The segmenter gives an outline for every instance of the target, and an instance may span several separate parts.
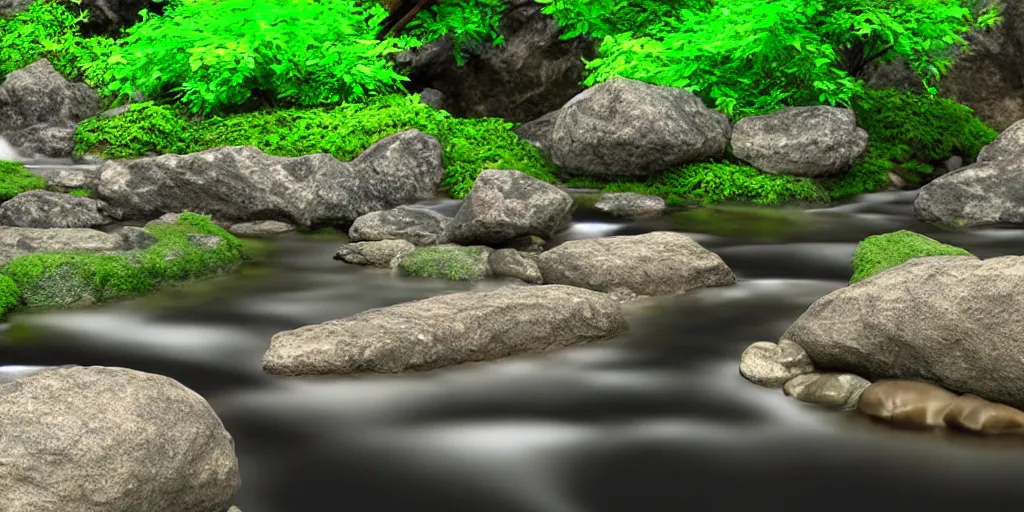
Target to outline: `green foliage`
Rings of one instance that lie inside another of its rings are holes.
[[[397,91],[404,77],[396,73],[383,57],[416,44],[412,38],[375,40],[377,26],[388,14],[380,5],[349,0],[325,1],[293,0],[181,0],[167,8],[163,17],[144,14],[143,21],[127,30],[124,50],[114,57],[116,80],[110,84],[111,92],[127,97],[137,89],[151,98],[169,98],[179,101],[193,112],[227,111],[251,102],[279,102],[307,106],[360,100],[368,96]]]
[[[20,163],[5,161],[0,160],[0,201],[6,201],[23,192],[45,188],[46,183],[44,179],[35,175],[30,172]]]
[[[81,79],[86,83],[101,90],[111,79],[108,60],[117,48],[117,42],[107,37],[81,37],[79,29],[87,13],[78,9],[74,0],[66,2],[51,0],[40,0],[33,3],[25,10],[8,19],[0,19],[0,78],[41,58],[47,58],[55,68],[69,79]]]
[[[184,212],[175,223],[152,223],[145,228],[159,241],[155,245],[143,251],[134,251],[121,254],[73,253],[30,254],[16,258],[0,269],[0,274],[13,281],[22,290],[25,304],[30,307],[60,307],[78,303],[100,302],[134,296],[148,292],[167,284],[214,275],[234,268],[243,259],[242,242],[211,222],[209,217]],[[216,235],[223,239],[216,248],[205,247],[191,239],[189,235]]]
[[[547,0],[546,11],[567,28],[566,37],[587,33],[605,36],[600,47],[601,56],[587,64],[591,72],[585,83],[591,85],[619,75],[656,84],[687,88],[710,101],[733,118],[769,112],[786,105],[827,104],[848,106],[863,87],[858,77],[868,63],[903,57],[929,88],[950,67],[954,48],[967,46],[962,34],[976,27],[992,25],[997,19],[993,9],[984,10],[976,18],[962,0],[727,0],[704,1],[692,0],[681,5],[667,0],[575,2],[568,0]],[[646,26],[621,26],[615,20],[623,6],[658,13],[647,21],[642,15],[638,22]],[[674,15],[663,17],[667,5],[674,5]]]
[[[149,104],[134,104],[128,112],[112,118],[94,118],[81,123],[76,133],[76,154],[92,152],[107,158],[129,158],[141,156],[149,152],[183,154],[221,146],[251,145],[276,156],[298,156],[315,153],[328,153],[342,160],[350,160],[382,138],[412,128],[437,137],[442,145],[446,170],[442,185],[454,197],[461,198],[468,192],[480,171],[487,168],[516,169],[548,182],[556,182],[552,168],[532,145],[519,139],[512,131],[513,124],[495,118],[459,119],[420,103],[417,96],[392,95],[373,99],[365,104],[344,104],[324,109],[291,109],[251,113],[189,122],[171,108]]]
[[[451,280],[464,281],[479,280],[486,276],[487,268],[483,260],[483,253],[481,249],[470,247],[421,247],[401,260],[399,267],[409,275],[424,278],[441,278]]]
[[[971,109],[950,99],[890,89],[865,89],[853,104],[860,126],[869,133],[869,146],[863,159],[840,177],[824,179],[822,183],[834,200],[844,199],[855,195],[883,190],[889,185],[888,174],[898,168],[908,181],[915,184],[932,170],[931,163],[937,163],[956,154],[972,161],[983,146],[995,139],[997,133],[975,117]]]
[[[68,191],[69,195],[77,197],[93,197],[93,191],[88,189],[73,189]]]
[[[859,243],[853,257],[852,264],[854,273],[851,279],[851,284],[867,278],[889,268],[897,266],[913,258],[932,256],[954,255],[973,256],[969,252],[961,248],[939,242],[926,236],[905,230],[880,235],[870,236]]]
[[[606,192],[633,192],[662,196],[670,204],[711,204],[725,202],[738,202],[772,206],[793,203],[819,203],[828,201],[827,193],[813,179],[763,173],[749,166],[723,162],[702,162],[687,165],[677,170],[668,172],[644,181],[622,181],[603,183],[590,180],[571,180],[566,184],[571,187],[599,188]]]
[[[477,49],[486,44],[501,45],[504,37],[499,34],[500,17],[508,7],[508,0],[466,0],[457,2],[442,2],[419,14],[406,26],[406,33],[422,42],[430,42],[445,36],[450,37],[458,66],[464,64],[467,49]]]
[[[0,274],[0,318],[5,317],[8,312],[20,305],[22,297],[21,290],[13,280],[6,276]]]
[[[567,0],[534,0],[539,4],[544,5],[542,12],[553,17],[563,29],[563,38],[567,39],[582,36],[600,39],[610,36],[627,33],[640,37],[657,36],[665,32],[667,28],[666,24],[668,20],[678,20],[679,15],[690,11],[709,8],[712,4],[712,0],[593,0],[585,2],[575,2]]]

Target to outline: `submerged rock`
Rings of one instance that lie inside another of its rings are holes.
[[[770,342],[755,342],[742,352],[739,369],[742,376],[753,383],[770,388],[780,388],[795,376],[815,372],[814,368],[807,353],[797,344],[788,340],[782,340],[778,344]]]
[[[871,383],[867,380],[856,375],[843,373],[807,373],[795,377],[785,383],[784,388],[785,394],[803,402],[846,410],[852,410],[857,408],[860,397],[863,392]]]
[[[746,117],[737,122],[732,132],[731,145],[735,156],[761,171],[773,174],[783,174],[816,178],[835,174],[850,168],[865,152],[868,142],[868,133],[857,126],[856,116],[852,110],[825,106],[788,107],[771,114]]]
[[[635,295],[652,296],[681,293],[700,288],[734,284],[736,280],[733,273],[720,257],[702,247],[688,236],[672,232],[655,232],[642,235],[608,237],[569,241],[541,254],[538,263],[545,283],[564,284],[627,296]]]
[[[1010,256],[981,260],[965,256],[939,256],[913,259],[848,287],[837,290],[816,301],[781,337],[797,343],[806,350],[815,366],[820,369],[853,373],[871,379],[911,379],[932,381],[954,391],[973,394],[1016,407],[1024,406],[1024,356],[1024,316],[1019,314],[1024,308],[1024,256]]]
[[[317,154],[293,158],[275,157],[249,146],[223,147],[185,155],[165,155],[127,160],[107,161],[102,165],[98,194],[125,218],[148,219],[167,212],[200,211],[222,220],[236,222],[272,219],[290,219],[302,227],[334,223],[347,224],[365,214],[436,196],[443,172],[440,143],[433,137],[414,130],[408,130],[382,139],[349,162],[342,162],[327,154]]]
[[[666,208],[666,201],[661,197],[628,192],[623,193],[604,193],[594,206],[599,210],[616,216],[638,218],[656,216],[664,212]]]
[[[336,252],[334,259],[357,265],[366,265],[387,268],[397,267],[402,258],[414,252],[417,248],[411,243],[404,240],[385,240],[370,242],[357,242],[344,245]]]
[[[233,224],[228,231],[237,236],[244,237],[270,237],[284,234],[296,230],[296,226],[283,222],[270,220]]]
[[[902,380],[882,380],[871,385],[862,396],[859,407],[862,412],[870,416],[904,426],[923,428],[946,427],[960,429],[982,434],[1024,434],[1024,412],[1001,404],[993,403],[971,394],[958,396],[937,386],[925,382]]]
[[[40,59],[27,66],[8,75],[0,85],[0,118],[4,121],[0,128],[0,137],[4,138],[25,155],[39,154],[50,157],[66,157],[71,155],[74,145],[74,131],[79,122],[98,113],[99,96],[88,86],[81,82],[71,83],[45,59]]]
[[[100,212],[104,202],[86,197],[79,197],[63,193],[43,191],[28,191],[20,194],[0,205],[0,225],[33,228],[84,228],[108,224],[112,221]]]
[[[612,337],[626,331],[628,326],[619,306],[605,294],[568,286],[513,286],[492,291],[455,293],[363,312],[350,317],[275,334],[263,361],[263,369],[270,374],[287,375],[390,373],[433,369],[461,363],[495,359],[522,353],[550,350]]]
[[[431,210],[406,206],[400,206],[393,209],[368,213],[356,219],[349,230],[349,237],[354,242],[362,241],[405,240],[419,246],[437,245],[448,243],[448,228],[453,219]]]
[[[0,385],[0,443],[4,446],[0,477],[0,500],[6,512],[54,512],[81,511],[104,512],[144,511],[151,512],[224,512],[241,483],[232,439],[208,403],[198,394],[167,377],[120,368],[94,367],[71,367],[44,371]]]
[[[491,271],[495,275],[501,277],[512,277],[529,283],[538,284],[544,281],[537,263],[532,259],[525,257],[516,249],[498,249],[490,254],[488,261]]]
[[[551,136],[551,158],[569,176],[604,178],[646,177],[690,163],[722,155],[728,143],[731,127],[725,115],[707,107],[700,98],[685,89],[653,85],[632,79],[616,78],[591,87],[575,101],[560,109]]]
[[[515,170],[483,170],[451,223],[449,234],[452,242],[465,245],[481,244],[492,245],[507,243],[519,238],[532,235],[548,239],[568,227],[574,207],[573,199],[569,194],[555,186],[541,181]]]

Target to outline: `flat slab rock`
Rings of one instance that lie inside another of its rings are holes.
[[[736,282],[735,275],[719,256],[703,247],[686,235],[672,232],[655,232],[642,235],[608,237],[569,241],[541,254],[537,260],[545,283],[570,285],[614,294],[619,297],[672,295],[699,288],[730,285]]]
[[[50,229],[7,227],[0,226],[0,265],[5,264],[17,257],[32,253],[77,251],[86,252],[100,252],[124,250],[130,248],[122,236],[86,228],[62,228]]]
[[[455,293],[363,312],[346,318],[277,333],[263,359],[264,372],[279,375],[302,375],[388,373],[433,369],[462,363],[495,359],[522,353],[550,350],[612,337],[626,331],[628,326],[619,304],[605,294],[573,287],[553,285],[539,286],[511,285],[493,291]]]

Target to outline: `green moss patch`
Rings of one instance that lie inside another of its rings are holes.
[[[483,257],[483,250],[479,248],[467,247],[421,247],[401,260],[399,267],[410,276],[425,278],[440,278],[459,281],[467,281],[483,279],[487,274],[488,268]]]
[[[23,192],[34,190],[43,189],[46,185],[45,180],[31,173],[20,163],[5,161],[0,161],[0,201],[6,201]]]
[[[58,253],[25,255],[15,259],[0,269],[0,276],[12,282],[21,290],[23,304],[29,307],[51,308],[121,299],[146,293],[168,284],[215,275],[234,269],[243,259],[242,245],[239,240],[212,222],[209,217],[191,213],[183,213],[176,223],[153,223],[144,228],[157,239],[157,243],[146,250],[112,254],[92,253]],[[0,281],[0,295],[4,286]]]
[[[515,125],[496,118],[460,119],[420,103],[417,95],[393,95],[378,98],[365,104],[344,104],[328,108],[269,110],[190,122],[187,115],[172,108],[148,103],[133,104],[129,111],[111,118],[92,118],[81,123],[76,132],[76,154],[94,153],[104,158],[131,158],[153,153],[189,153],[217,147],[243,145],[254,146],[271,155],[293,157],[316,153],[328,153],[341,160],[351,160],[382,138],[409,129],[417,129],[438,138],[443,148],[445,171],[442,185],[452,197],[460,198],[469,192],[476,177],[484,168],[515,169],[547,182],[555,182],[554,169],[531,144],[519,139],[512,130]]]
[[[852,263],[854,273],[851,279],[851,284],[865,279],[886,269],[900,265],[911,259],[920,257],[950,255],[955,256],[971,256],[971,253],[961,248],[939,242],[926,236],[905,230],[880,235],[870,236],[859,243],[855,251]]]

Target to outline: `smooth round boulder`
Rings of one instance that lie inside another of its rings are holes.
[[[416,250],[416,246],[406,240],[383,240],[383,241],[351,243],[341,246],[332,259],[351,264],[371,266],[386,268],[396,268],[402,259]]]
[[[814,372],[814,368],[807,353],[797,344],[788,340],[782,340],[778,344],[762,341],[753,343],[742,353],[739,370],[742,376],[753,383],[770,388],[779,388],[798,375]]]
[[[640,218],[658,216],[667,208],[665,200],[661,197],[630,192],[622,193],[606,193],[593,205],[599,210],[609,214],[621,217]]]
[[[734,155],[762,172],[817,178],[832,175],[848,169],[865,153],[868,142],[868,133],[857,126],[856,116],[852,110],[826,106],[786,107],[778,112],[765,115],[746,117],[737,122],[732,133],[731,144]]]
[[[559,110],[550,137],[550,157],[568,176],[600,178],[648,177],[686,164],[724,155],[731,129],[728,118],[723,114],[707,107],[701,99],[686,89],[656,85],[625,78],[614,78],[587,89]]]
[[[923,428],[944,427],[945,423],[943,419],[946,411],[957,397],[957,395],[935,385],[919,381],[886,379],[873,383],[861,395],[858,406],[861,412],[870,416],[900,425]]]
[[[0,385],[0,497],[4,512],[128,512],[224,512],[241,484],[233,441],[208,403],[199,395],[170,378],[123,368],[93,367],[76,367],[47,370]]]
[[[946,411],[943,416],[943,421],[947,426],[982,434],[1024,434],[1024,412],[1008,406],[987,401],[974,395],[966,394],[957,398]]]
[[[622,297],[671,295],[699,288],[730,285],[736,282],[735,275],[718,255],[705,249],[688,236],[673,232],[655,232],[642,235],[608,237],[569,241],[541,254],[537,260],[545,283],[570,285],[615,294]]]
[[[448,243],[448,228],[453,219],[431,210],[406,206],[400,206],[393,209],[369,213],[359,217],[353,223],[348,232],[351,241],[356,242],[362,241],[405,240],[419,246],[439,245]]]

